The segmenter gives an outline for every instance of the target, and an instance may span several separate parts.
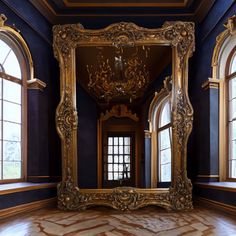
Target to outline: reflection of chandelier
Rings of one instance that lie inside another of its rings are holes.
[[[106,60],[100,51],[97,57],[97,65],[87,65],[87,70],[89,77],[89,81],[88,85],[89,89],[93,90],[97,97],[101,99],[108,101],[112,99],[127,98],[131,101],[136,98],[142,95],[144,90],[149,82],[149,72],[146,65],[144,63],[140,58],[144,54],[147,59],[149,48],[144,47],[143,46],[139,56],[138,55],[139,50],[137,46],[135,52],[126,58],[123,57],[123,48],[117,48],[116,54],[113,59],[107,58]]]

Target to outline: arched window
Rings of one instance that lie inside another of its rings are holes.
[[[204,89],[219,89],[218,97],[214,97],[215,92],[211,94],[210,99],[210,107],[215,108],[210,110],[210,122],[212,126],[215,125],[216,117],[218,117],[219,132],[218,139],[218,143],[214,142],[215,141],[210,142],[210,152],[217,154],[219,151],[219,160],[216,155],[212,155],[210,161],[211,165],[214,167],[218,160],[219,166],[219,181],[231,181],[236,179],[236,42],[236,16],[231,16],[224,25],[225,29],[221,34],[217,36],[216,44],[214,48],[212,59],[212,78],[202,85]],[[219,111],[216,115],[216,101],[219,101]],[[210,172],[209,174],[215,176],[216,173]],[[215,134],[215,131],[210,133]]]
[[[0,157],[1,155],[0,164],[1,167],[0,172],[0,180],[10,180],[23,179],[23,153],[22,148],[24,144],[22,138],[24,130],[24,125],[23,108],[26,109],[24,105],[24,84],[23,80],[25,79],[22,75],[22,70],[25,69],[23,64],[24,63],[20,64],[20,56],[18,55],[20,51],[16,44],[8,37],[4,34],[0,32],[0,52],[1,50],[0,59],[0,127],[1,125],[0,134]]]
[[[171,180],[171,123],[170,108],[170,104],[169,99],[167,99],[161,104],[159,116],[157,133],[158,137],[158,164],[159,182],[170,182]]]
[[[161,91],[156,93],[150,105],[149,110],[149,131],[151,139],[151,188],[162,187],[169,187],[169,183],[172,179],[172,150],[171,145],[172,147],[171,112],[170,103],[172,82],[171,81],[171,76],[165,77],[164,83],[164,88],[160,90]]]
[[[227,155],[228,159],[228,165],[227,163],[228,169],[227,174],[228,178],[236,178],[236,48],[234,48],[234,49],[230,54],[228,60],[226,72],[226,79],[228,99],[227,100],[227,106],[228,110],[227,112],[228,120],[227,118],[228,136],[228,151]]]
[[[7,18],[2,14],[0,17],[0,183],[24,181],[26,177],[27,135],[27,121],[26,117],[27,111],[27,85],[29,81],[30,88],[36,79],[32,79],[33,73],[33,65],[30,52],[24,40],[18,31],[4,24]]]

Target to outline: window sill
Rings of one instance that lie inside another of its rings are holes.
[[[208,183],[202,182],[196,182],[195,185],[203,188],[207,188],[216,189],[224,191],[232,192],[236,192],[236,182],[212,182]]]
[[[21,183],[2,184],[0,184],[0,195],[4,195],[19,192],[21,192],[34,190],[48,188],[55,188],[57,185],[57,183],[34,183],[24,182],[19,182]]]

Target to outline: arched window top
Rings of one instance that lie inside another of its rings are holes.
[[[230,65],[229,74],[232,74],[236,72],[236,53],[234,50],[234,53],[231,59]]]
[[[3,72],[16,78],[21,79],[21,69],[20,64],[15,53],[8,43],[9,42],[3,41],[1,38],[0,40],[0,48],[1,52],[0,57],[0,64],[1,72]]]
[[[162,104],[161,113],[160,111],[159,127],[160,128],[170,123],[170,106],[169,99],[163,102],[165,103]]]

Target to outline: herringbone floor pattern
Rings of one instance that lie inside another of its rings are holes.
[[[124,213],[105,208],[96,208],[81,212],[63,212],[56,209],[44,209],[16,217],[7,219],[0,223],[0,236],[48,236],[72,236],[76,235],[83,236],[91,236],[95,235],[100,236],[147,236],[151,235],[166,236],[174,236],[178,235],[193,236],[206,236],[211,235],[228,236],[232,236],[236,235],[236,217],[232,216],[228,216],[215,211],[197,207],[193,211],[185,212],[168,212],[158,208],[150,207],[131,212]]]

